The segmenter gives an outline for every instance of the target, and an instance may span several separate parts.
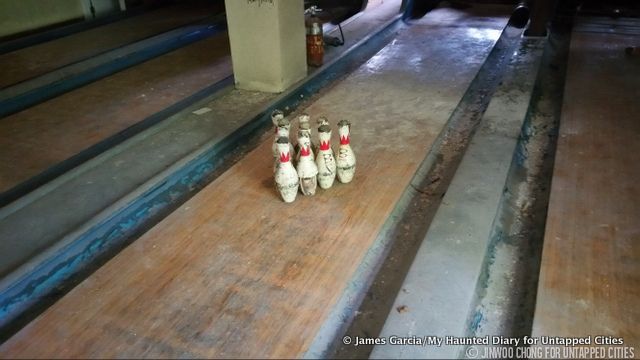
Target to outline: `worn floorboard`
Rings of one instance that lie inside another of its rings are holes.
[[[195,6],[187,4],[167,7],[102,26],[8,53],[0,55],[0,67],[2,74],[0,78],[0,89],[10,86],[25,80],[39,76],[63,66],[98,54],[108,50],[134,42],[213,15],[220,10],[220,6],[200,4]]]
[[[4,192],[89,147],[133,125],[231,74],[228,38],[224,32],[110,76],[0,120],[0,192]]]
[[[533,330],[533,336],[583,336],[610,335],[624,338],[625,345],[636,347],[636,357],[640,344],[640,254],[640,167],[637,162],[640,151],[640,57],[625,56],[624,47],[638,45],[637,37],[611,34],[574,32],[572,38],[559,137],[550,198]]]

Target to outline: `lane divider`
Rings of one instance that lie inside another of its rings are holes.
[[[10,115],[110,75],[211,36],[226,30],[226,16],[219,15],[204,23],[196,24],[182,27],[156,36],[108,51],[100,55],[65,66],[54,71],[0,90],[0,118]]]
[[[49,30],[47,30],[0,43],[0,55],[38,44],[67,36],[80,32],[121,20],[146,13],[155,9],[155,7],[149,6],[142,6],[142,7],[131,9],[111,15],[92,20],[85,21],[81,21]]]

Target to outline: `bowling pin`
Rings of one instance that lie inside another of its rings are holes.
[[[350,145],[350,128],[351,124],[346,120],[342,120],[338,122],[338,130],[340,141],[339,152],[336,161],[338,180],[342,183],[347,183],[351,182],[355,174],[356,162],[355,155]]]
[[[274,173],[278,165],[279,159],[279,153],[277,147],[277,142],[279,138],[284,137],[289,139],[290,127],[290,121],[286,118],[282,117],[277,120],[276,129],[276,135],[272,146],[272,150],[274,158]],[[291,154],[293,154],[293,147],[290,143],[291,150]]]
[[[317,123],[318,127],[325,125],[330,126],[330,124],[327,118],[323,116],[317,119]],[[317,154],[319,150],[319,145],[316,143],[312,142],[312,148],[313,152]],[[332,153],[333,155],[333,149],[331,149]]]
[[[336,176],[336,162],[330,145],[331,135],[331,128],[327,125],[322,125],[318,128],[319,146],[319,151],[316,158],[316,163],[318,170],[318,182],[321,188],[326,189],[330,188],[332,186]]]
[[[272,147],[273,156],[276,158],[279,156],[277,149],[277,140],[281,137],[285,137],[289,138],[290,123],[289,120],[283,117],[279,117],[275,123],[275,136]]]
[[[326,117],[322,116],[323,117],[319,117],[317,121],[318,126],[326,125],[330,125],[328,119]]]
[[[304,143],[309,145],[309,148],[311,159],[315,159],[314,155],[314,151],[312,150],[311,137],[311,130],[308,123],[302,123],[298,131],[298,142],[295,147],[296,151],[296,161],[298,161],[300,157],[300,149],[302,145],[300,142],[301,141]]]
[[[308,129],[309,137],[310,139],[311,135],[310,126],[309,122],[310,118],[308,114],[304,113],[298,117],[298,131],[302,129],[303,130],[307,131]],[[297,162],[300,156],[299,152],[300,150],[300,144],[296,143],[294,147],[295,153],[295,158]]]
[[[318,169],[313,157],[311,146],[310,137],[302,130],[298,130],[298,143],[300,147],[300,157],[297,164],[297,171],[299,179],[301,192],[307,196],[314,195],[316,190]]]
[[[277,132],[278,120],[279,120],[284,118],[284,114],[281,110],[277,109],[276,109],[272,112],[271,117],[271,119],[274,126],[274,130],[275,128]]]
[[[279,164],[275,173],[275,180],[276,186],[282,198],[286,203],[290,203],[295,200],[298,190],[299,179],[296,171],[291,162],[291,151],[289,140],[287,137],[280,137],[276,142],[277,149],[279,154]]]
[[[306,113],[302,113],[304,114],[299,115],[298,120],[299,124],[299,128],[305,128],[310,129],[310,116]]]

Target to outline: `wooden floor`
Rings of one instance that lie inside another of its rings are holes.
[[[216,14],[221,6],[210,3],[206,6],[193,4],[173,6],[156,10],[145,14],[133,17],[36,45],[0,55],[0,89],[39,76],[63,66],[79,61],[98,54],[172,29]]]
[[[314,197],[298,198],[294,204],[283,204],[274,189],[270,138],[177,210],[110,261],[7,342],[0,346],[0,357],[297,357],[303,355],[347,284],[427,152],[490,50],[507,17],[479,18],[474,27],[462,20],[464,13],[448,22],[416,25],[401,34],[367,63],[305,109],[314,119],[326,114],[334,125],[341,117],[352,121],[352,143],[358,158],[357,173],[353,183],[319,191]]]
[[[228,38],[226,32],[190,45],[123,71],[0,120],[0,193],[6,191],[52,166],[162,110],[171,105],[232,74]]]
[[[624,47],[640,45],[639,37],[575,32],[572,36],[559,138],[550,199],[533,331],[533,336],[581,336],[610,335],[623,337],[626,346],[635,346],[637,357],[640,346],[640,235],[640,56],[630,57],[624,54]]]

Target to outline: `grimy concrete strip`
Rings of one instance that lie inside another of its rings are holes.
[[[469,146],[410,269],[380,335],[388,342],[384,345],[376,345],[371,355],[372,358],[456,358],[464,355],[465,346],[457,346],[429,344],[425,346],[393,345],[389,343],[391,337],[417,337],[436,336],[444,341],[446,336],[463,337],[468,334],[470,315],[476,296],[476,288],[492,232],[495,217],[501,202],[503,191],[518,139],[528,108],[539,65],[544,41],[540,39],[523,40],[504,75],[504,80],[494,95],[480,125]]]

